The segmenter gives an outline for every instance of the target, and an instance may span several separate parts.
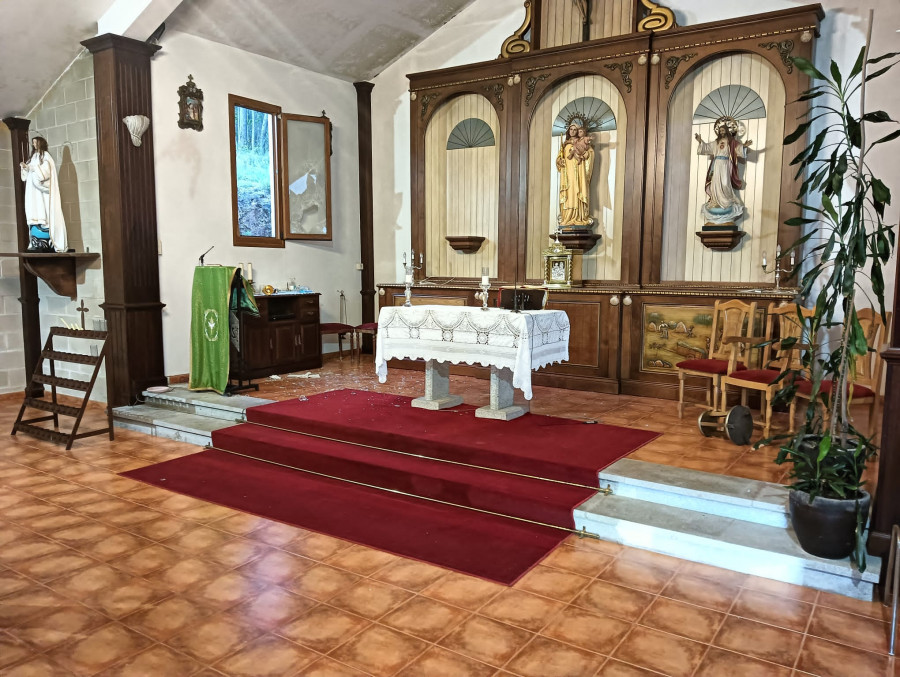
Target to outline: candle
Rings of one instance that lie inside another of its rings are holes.
[[[489,277],[489,269],[486,267],[482,267],[481,274],[481,284],[484,286],[489,286],[490,282]]]
[[[403,255],[402,259],[405,267],[407,260],[406,256],[406,252],[404,250]]]
[[[405,283],[408,284],[412,284],[413,282],[413,276],[410,272],[405,275]]]
[[[239,262],[238,265],[239,268],[242,276],[244,275],[244,264],[241,262]]]
[[[252,263],[248,262],[247,265],[247,279],[251,281],[253,280]]]
[[[795,250],[792,249],[790,255],[790,265],[792,269],[795,265]]]
[[[419,260],[420,264],[420,267],[423,263],[423,254],[420,252]]]
[[[776,247],[776,260],[780,258],[782,253],[782,249],[780,244],[779,243]]]
[[[763,251],[762,254],[762,267],[765,268],[767,267],[767,255],[765,251]]]

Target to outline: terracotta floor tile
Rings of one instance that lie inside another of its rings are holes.
[[[569,602],[591,583],[591,578],[567,571],[563,571],[542,565],[537,565],[517,582],[514,587],[565,602]]]
[[[412,597],[413,593],[399,588],[368,579],[363,579],[351,587],[346,589],[329,600],[329,604],[349,612],[374,620],[382,616]]]
[[[109,623],[109,618],[84,606],[74,605],[58,607],[48,614],[43,614],[31,619],[10,630],[10,634],[32,646],[39,651],[43,651],[81,636],[92,630]]]
[[[428,646],[425,642],[406,636],[384,627],[373,625],[355,636],[349,641],[332,652],[331,656],[338,661],[380,677],[393,675],[425,651]]]
[[[302,573],[296,578],[283,584],[282,587],[304,596],[321,601],[326,601],[343,591],[355,585],[360,578],[354,574],[325,565],[320,564]]]
[[[0,631],[0,670],[9,666],[26,661],[27,659],[34,658],[37,652],[31,647],[20,640]]]
[[[288,592],[274,586],[258,595],[251,596],[247,601],[233,608],[232,612],[257,624],[264,629],[272,629],[277,628],[307,612],[318,604],[315,600]]]
[[[109,538],[123,532],[110,526],[94,520],[92,520],[83,524],[65,528],[48,534],[52,538],[71,547],[79,548],[85,545]]]
[[[364,673],[327,657],[319,660],[304,669],[303,673],[303,677],[368,677],[368,673]]]
[[[533,632],[539,632],[565,606],[563,603],[532,594],[523,590],[509,589],[503,591],[479,610],[480,614],[498,621],[526,629]]]
[[[76,572],[51,582],[49,587],[61,594],[81,602],[93,599],[100,593],[112,590],[119,586],[127,584],[134,578],[127,573],[105,564],[94,564],[96,565]]]
[[[31,660],[18,664],[13,667],[9,668],[3,672],[4,677],[69,677],[73,674],[61,666],[57,663],[50,660],[44,656],[39,656]]]
[[[686,562],[680,559],[648,550],[644,550],[639,548],[625,548],[620,555],[620,559],[624,561],[632,562],[649,565],[658,568],[667,569],[671,571],[680,571]]]
[[[703,660],[694,677],[721,677],[725,675],[732,675],[744,677],[790,677],[792,671],[788,668],[713,647],[709,651]]]
[[[706,651],[706,645],[694,641],[660,632],[649,628],[635,627],[613,653],[613,657],[634,665],[661,672],[672,677],[691,677]]]
[[[219,577],[225,570],[224,566],[190,557],[180,561],[169,567],[165,567],[147,576],[147,580],[156,581],[174,591],[179,592],[196,589],[197,587],[205,585]]]
[[[398,677],[488,677],[495,673],[495,668],[438,647],[432,647],[416,659],[398,674]]]
[[[448,570],[426,563],[403,558],[399,558],[394,562],[381,569],[372,576],[376,580],[412,591],[419,592],[447,574]]]
[[[663,597],[658,597],[639,621],[642,625],[702,642],[707,643],[712,640],[724,619],[725,615],[719,612],[670,599]]]
[[[72,549],[66,549],[45,556],[16,563],[13,567],[21,573],[42,582],[46,582],[84,568],[97,564],[96,560],[87,557]]]
[[[742,587],[753,590],[768,593],[776,596],[780,596],[810,603],[815,603],[818,592],[817,590],[770,579],[754,576],[748,576]]]
[[[204,505],[178,512],[180,518],[205,524],[227,517],[233,516],[235,511],[230,508],[213,504],[207,504]]]
[[[326,605],[321,605],[294,621],[277,630],[278,634],[321,653],[328,653],[372,623],[360,617]]]
[[[97,677],[135,677],[168,676],[189,677],[203,669],[202,665],[194,660],[167,647],[160,645],[155,645],[106,670]]]
[[[461,574],[451,572],[423,590],[422,594],[428,597],[470,610],[476,610],[488,602],[505,588],[501,585]]]
[[[869,651],[887,654],[890,635],[890,625],[882,621],[837,610],[817,605],[809,625],[808,634],[842,644]]]
[[[544,637],[536,637],[507,664],[506,669],[524,677],[573,677],[593,675],[606,658]]]
[[[250,537],[255,540],[277,547],[281,547],[297,538],[306,534],[304,530],[285,524],[275,522],[271,522],[265,526],[252,532]]]
[[[498,667],[503,665],[525,645],[534,635],[530,632],[478,616],[472,616],[449,635],[440,641],[440,645],[452,651],[463,654],[476,660]]]
[[[32,586],[23,590],[0,599],[0,628],[13,628],[36,617],[50,613],[57,608],[71,605],[71,600],[51,590],[41,586]]]
[[[253,641],[235,653],[216,664],[215,668],[232,677],[283,677],[296,674],[304,667],[319,658],[319,654],[281,638],[270,635],[265,635]]]
[[[879,601],[864,601],[855,599],[841,595],[820,591],[816,601],[817,605],[823,606],[888,622],[890,621],[891,610],[891,606],[886,606]]]
[[[167,540],[182,532],[197,526],[192,523],[169,516],[164,516],[156,519],[129,526],[128,531],[144,538],[160,542]]]
[[[652,593],[659,593],[671,579],[673,574],[672,570],[654,565],[626,560],[620,557],[612,563],[599,575],[599,579],[636,589]]]
[[[134,505],[130,508],[122,511],[109,514],[104,517],[104,522],[123,528],[147,522],[164,515],[160,512],[144,507]]]
[[[234,513],[206,524],[212,528],[237,535],[243,536],[272,523],[264,518],[244,513]]]
[[[813,674],[819,677],[848,677],[848,669],[853,670],[854,677],[863,675],[877,677],[884,675],[889,675],[889,657],[882,655],[868,652],[814,637],[807,637],[802,650],[796,664],[797,669]]]
[[[151,544],[149,546],[108,561],[109,565],[135,575],[144,576],[161,569],[171,567],[183,558],[183,554],[159,544]]]
[[[19,521],[21,525],[39,533],[49,533],[61,529],[74,526],[88,521],[87,517],[78,513],[60,508],[56,512],[38,516]]]
[[[238,568],[267,554],[276,550],[270,546],[241,537],[238,537],[219,546],[207,550],[202,554],[203,558],[230,568]]]
[[[597,677],[658,677],[659,672],[644,669],[613,659],[609,659],[603,666],[597,674]]]
[[[469,613],[457,607],[453,607],[422,596],[416,596],[409,600],[380,620],[381,624],[430,642],[436,642],[450,632],[467,617]]]
[[[316,565],[315,561],[285,552],[273,549],[269,549],[256,558],[240,567],[238,571],[251,577],[275,583],[280,584],[295,578],[300,574]],[[254,545],[252,541],[245,539],[240,539],[241,543]],[[210,556],[216,558],[215,553]]]
[[[79,549],[86,554],[101,560],[106,561],[117,558],[127,553],[132,552],[151,545],[152,541],[122,531],[100,539],[96,541],[79,545]]]
[[[25,537],[0,547],[0,563],[10,566],[23,562],[40,558],[53,553],[64,551],[65,546],[42,537],[35,536],[31,537]]]
[[[31,586],[32,582],[20,574],[14,571],[6,569],[0,569],[0,599],[25,589]]]
[[[219,547],[233,539],[233,535],[203,526],[196,527],[183,530],[174,536],[165,540],[163,544],[174,549],[199,556],[205,551]]]
[[[778,596],[749,589],[744,589],[738,596],[730,612],[731,614],[801,632],[805,630],[814,605],[808,603],[782,596]]]
[[[594,580],[571,604],[603,615],[615,616],[630,621],[636,621],[653,599],[653,596],[647,593],[613,584],[602,580]]]
[[[48,653],[49,658],[77,675],[93,675],[116,664],[146,648],[152,644],[151,640],[117,623],[111,623],[93,631],[71,643],[55,648]]]
[[[231,654],[263,634],[263,630],[249,622],[228,614],[216,614],[191,625],[168,640],[167,644],[178,651],[189,655],[203,663],[212,664]]]
[[[541,634],[596,653],[607,654],[611,653],[631,628],[631,624],[623,620],[586,611],[576,607],[568,606],[551,621]]]
[[[597,575],[613,561],[613,557],[602,553],[577,549],[573,547],[564,546],[557,548],[542,561],[542,565],[568,571],[574,573],[592,577]]]
[[[216,611],[176,595],[120,619],[121,623],[160,642],[164,642],[174,635],[190,627],[197,625],[201,620],[211,617]]]
[[[378,551],[358,545],[353,545],[338,552],[326,560],[329,565],[335,567],[347,570],[360,575],[368,576],[400,559],[396,556],[386,552]]]
[[[728,612],[741,589],[727,585],[723,583],[682,573],[678,573],[666,586],[660,594],[665,597],[675,599],[722,612]]]
[[[102,515],[120,514],[135,508],[133,503],[108,496],[105,498],[96,502],[86,503],[79,506],[74,510],[91,518],[96,518]]]
[[[182,591],[183,595],[200,603],[221,610],[227,609],[243,602],[251,598],[255,598],[272,585],[268,581],[260,580],[234,571],[230,571],[207,583],[197,585]]]
[[[803,638],[802,634],[749,620],[729,615],[712,643],[716,646],[791,668],[799,652]]]

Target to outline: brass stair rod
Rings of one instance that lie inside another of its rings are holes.
[[[582,537],[589,537],[601,540],[599,535],[587,531],[585,527],[580,530],[572,528],[555,525],[478,508],[408,493],[400,490],[388,488],[326,474],[244,454],[214,446],[208,445],[204,449],[219,451],[257,461],[326,478],[409,497],[477,512],[487,514],[576,534]]]
[[[294,430],[256,422],[236,419],[236,423],[253,425],[270,429],[302,435],[318,439],[335,442],[422,459],[500,473],[525,478],[588,489],[606,495],[614,493],[609,485],[605,488],[564,481],[478,465],[406,452],[362,443],[338,439],[306,432]]]

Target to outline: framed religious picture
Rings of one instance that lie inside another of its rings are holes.
[[[544,264],[544,274],[543,285],[548,288],[555,289],[565,289],[575,286],[581,286],[581,276],[580,272],[581,258],[581,251],[568,249],[560,241],[556,241],[542,252]]]
[[[186,83],[178,88],[179,102],[179,114],[178,127],[184,128],[194,129],[201,132],[203,128],[202,116],[203,110],[203,93],[194,83],[192,75],[189,75]]]

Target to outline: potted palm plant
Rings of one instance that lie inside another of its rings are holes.
[[[802,547],[813,555],[839,559],[852,554],[861,571],[865,569],[863,538],[870,498],[864,488],[863,471],[876,452],[875,444],[854,427],[848,412],[856,363],[870,349],[855,309],[860,280],[870,281],[872,306],[885,315],[883,269],[894,249],[896,228],[884,223],[885,208],[891,201],[890,189],[866,165],[866,153],[873,147],[900,138],[895,121],[884,111],[865,112],[865,84],[887,73],[897,62],[898,52],[868,59],[868,41],[846,77],[833,60],[827,76],[806,59],[794,58],[794,65],[815,81],[799,100],[811,102],[810,110],[783,143],[790,144],[803,137],[812,128],[819,130],[811,141],[793,160],[798,176],[806,172],[796,203],[804,210],[804,216],[790,219],[785,223],[805,230],[792,249],[806,248],[814,264],[801,276],[801,297],[815,301],[815,315],[810,319],[797,318],[806,326],[806,338],[795,348],[802,351],[804,376],[810,381],[809,405],[798,433],[783,440],[775,463],[790,463],[790,508],[792,524]],[[794,395],[800,380],[785,377],[782,395],[788,399]],[[887,130],[872,141],[867,138],[867,123]],[[858,99],[860,114],[852,113]],[[825,334],[830,340],[815,340]]]

